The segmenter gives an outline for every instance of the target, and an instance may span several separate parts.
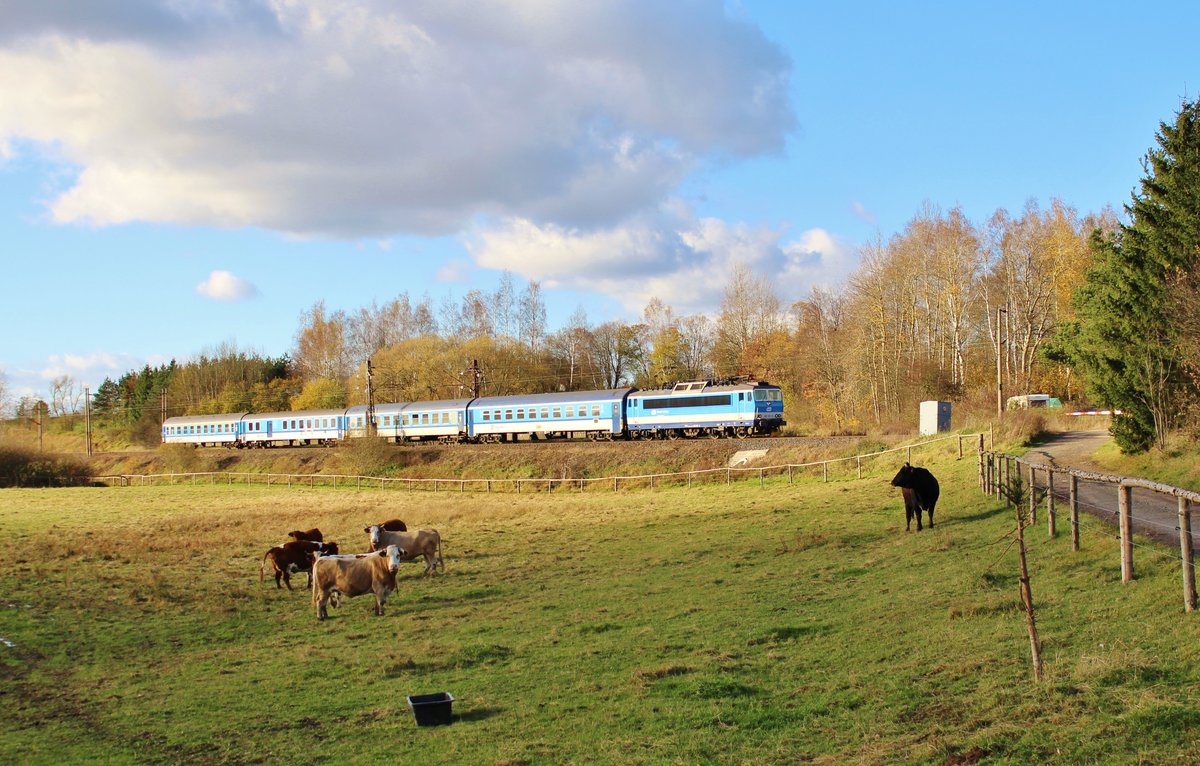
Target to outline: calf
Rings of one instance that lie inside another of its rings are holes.
[[[303,572],[308,574],[310,589],[312,585],[312,560],[314,555],[329,554],[337,554],[338,548],[336,541],[328,543],[304,540],[294,540],[272,548],[266,552],[260,565],[260,584],[263,580],[265,567],[268,559],[273,566],[277,589],[281,588],[280,583],[281,579],[291,591],[290,574]]]
[[[390,545],[395,545],[403,550],[402,560],[412,560],[420,556],[424,557],[426,565],[423,575],[435,575],[439,566],[444,572],[444,564],[441,554],[441,540],[439,532],[432,529],[424,529],[413,531],[387,531],[379,525],[372,525],[363,530],[370,536],[369,551],[375,551],[383,549]]]
[[[317,619],[323,621],[328,615],[326,606],[332,597],[335,607],[339,605],[341,596],[353,597],[373,592],[376,600],[375,613],[381,616],[387,596],[396,589],[396,573],[404,551],[394,545],[389,545],[386,549],[368,554],[325,556],[315,558],[313,565],[312,599],[317,611]]]
[[[306,531],[301,531],[297,530],[288,533],[288,537],[295,541],[313,541],[320,542],[324,540],[321,532],[317,527]]]
[[[911,521],[915,517],[918,531],[922,530],[921,510],[927,511],[930,529],[934,526],[933,517],[940,490],[936,479],[926,468],[914,467],[906,463],[891,481],[891,485],[901,488],[905,504],[906,516],[906,531],[910,531]]]

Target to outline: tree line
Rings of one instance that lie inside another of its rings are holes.
[[[591,322],[580,308],[559,329],[548,328],[542,287],[536,281],[520,286],[505,272],[494,292],[471,290],[459,300],[399,295],[382,305],[331,311],[320,301],[300,314],[294,345],[285,356],[268,357],[225,344],[184,362],[132,372],[102,384],[93,397],[94,414],[101,422],[148,427],[162,415],[337,408],[366,402],[369,381],[377,402],[459,398],[470,396],[637,386],[651,388],[679,380],[744,376],[772,381],[784,388],[788,422],[801,433],[911,430],[920,400],[948,400],[972,413],[993,414],[1009,394],[1038,393],[1123,411],[1112,430],[1126,452],[1164,446],[1171,430],[1196,427],[1200,388],[1200,275],[1200,107],[1186,101],[1170,123],[1162,122],[1144,161],[1146,176],[1121,217],[1111,209],[1082,214],[1057,198],[1044,207],[1032,199],[1016,214],[1000,208],[985,220],[971,221],[961,209],[925,204],[899,232],[860,247],[860,264],[844,285],[814,287],[805,298],[785,306],[769,279],[742,264],[734,268],[715,314],[682,314],[653,298],[636,321]]]

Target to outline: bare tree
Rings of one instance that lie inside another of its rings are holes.
[[[536,281],[531,281],[522,295],[519,302],[518,329],[519,340],[531,350],[537,351],[544,339],[546,328],[546,308],[542,294],[540,283]]]
[[[584,381],[583,373],[586,368],[585,363],[588,349],[592,346],[593,340],[589,329],[585,310],[580,305],[571,316],[566,327],[550,335],[547,339],[547,344],[552,355],[567,365],[567,379],[564,384],[568,390],[577,390]]]
[[[592,354],[604,387],[609,389],[616,388],[630,381],[632,371],[636,369],[642,354],[639,339],[640,325],[631,325],[617,321],[611,321],[596,327],[592,333]]]
[[[492,318],[492,331],[496,336],[515,337],[515,314],[516,290],[513,275],[505,269],[501,275],[496,291],[492,294],[490,302]]]
[[[714,366],[719,374],[728,375],[752,372],[763,364],[755,352],[762,347],[754,342],[780,329],[782,324],[779,301],[768,279],[756,277],[743,262],[735,265],[729,284],[726,288],[717,322],[717,339],[713,350]]]
[[[0,369],[0,417],[7,417],[10,405],[10,392],[7,375]]]
[[[83,395],[82,389],[70,375],[63,375],[53,379],[50,388],[50,403],[51,413],[55,416],[65,415],[78,411]]]

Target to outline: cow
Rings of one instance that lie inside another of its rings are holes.
[[[373,592],[376,600],[375,611],[376,615],[383,615],[383,607],[388,595],[396,589],[396,573],[405,551],[395,545],[389,545],[386,549],[367,554],[324,556],[315,557],[313,564],[312,601],[316,608],[318,621],[324,621],[328,615],[326,605],[332,599],[335,607],[340,605],[341,596],[353,597]]]
[[[337,542],[322,542],[303,540],[294,540],[268,550],[260,564],[260,583],[263,582],[266,563],[269,560],[273,566],[277,589],[281,589],[280,583],[281,579],[291,591],[290,574],[301,572],[308,573],[310,589],[312,584],[312,559],[314,555],[338,553]]]
[[[378,526],[385,531],[397,531],[402,532],[407,531],[407,526],[401,519],[392,519],[374,526]]]
[[[370,536],[369,551],[380,550],[394,544],[406,551],[401,560],[412,560],[420,556],[424,557],[426,565],[423,575],[435,575],[439,566],[444,572],[444,563],[442,559],[440,534],[435,529],[424,529],[413,531],[388,531],[377,525],[365,527],[364,531]]]
[[[323,536],[319,528],[314,528],[306,531],[301,531],[297,530],[288,533],[288,537],[295,541],[308,541],[323,542]]]
[[[928,525],[932,530],[934,511],[940,492],[939,485],[935,477],[925,468],[911,466],[909,462],[905,464],[891,481],[891,485],[902,489],[906,513],[906,531],[910,531],[912,520],[915,516],[918,531],[922,531],[921,510],[928,512]]]

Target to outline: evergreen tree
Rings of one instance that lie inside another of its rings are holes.
[[[1082,375],[1093,398],[1124,413],[1113,420],[1112,433],[1122,451],[1130,454],[1165,444],[1166,435],[1183,408],[1193,384],[1185,373],[1180,326],[1175,310],[1181,299],[1178,289],[1182,276],[1195,272],[1200,252],[1200,101],[1184,104],[1172,124],[1161,123],[1156,146],[1149,151],[1143,163],[1146,174],[1126,211],[1130,220],[1109,236],[1096,231],[1090,241],[1094,265],[1074,296],[1079,324],[1065,332],[1057,353],[1070,359]]]

